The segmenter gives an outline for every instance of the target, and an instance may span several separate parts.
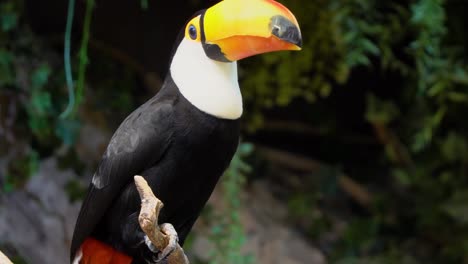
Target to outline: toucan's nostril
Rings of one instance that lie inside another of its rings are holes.
[[[273,34],[277,36],[280,35],[280,30],[281,30],[280,26],[276,25],[274,25],[272,31]]]

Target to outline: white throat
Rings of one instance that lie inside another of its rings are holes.
[[[170,69],[171,74],[174,81],[182,95],[190,102],[201,111],[220,118],[229,119],[238,119],[242,114],[243,109],[242,102],[242,98],[238,82],[237,67],[237,62],[226,63],[212,60],[206,56],[201,43],[188,40],[184,38],[180,44],[174,56]]]

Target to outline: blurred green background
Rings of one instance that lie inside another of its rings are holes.
[[[296,16],[301,26],[304,43],[303,51],[273,53],[240,61],[239,77],[245,104],[242,131],[243,143],[220,185],[220,194],[215,198],[221,206],[208,205],[201,218],[209,225],[207,240],[215,245],[206,257],[193,256],[193,263],[262,263],[257,254],[244,249],[250,236],[242,218],[242,209],[256,197],[255,184],[261,182],[287,213],[281,224],[296,233],[322,256],[325,263],[468,263],[468,120],[468,17],[468,0],[281,0]],[[79,205],[89,179],[112,133],[129,113],[157,92],[168,68],[168,61],[174,39],[187,18],[197,10],[210,6],[217,1],[103,0],[77,0],[70,41],[75,104],[67,117],[61,117],[69,102],[63,54],[68,1],[50,0],[2,0],[0,7],[0,207],[5,207],[9,197],[26,189],[44,160],[55,157],[61,170],[72,170],[76,177],[69,178],[63,185],[70,203]],[[32,263],[24,246],[16,243],[14,238],[3,236],[0,227],[0,249],[20,263]],[[189,253],[196,243],[196,231],[186,246]],[[0,219],[10,213],[3,209]],[[314,263],[298,260],[292,263]]]

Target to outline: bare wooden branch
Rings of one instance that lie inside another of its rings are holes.
[[[381,144],[389,148],[392,153],[391,159],[395,164],[407,167],[415,165],[413,161],[409,151],[406,147],[400,140],[396,134],[386,125],[381,123],[372,123],[376,135]]]
[[[151,94],[158,92],[162,85],[163,81],[158,74],[154,72],[150,72],[145,69],[145,66],[138,61],[123,50],[108,44],[108,43],[96,39],[90,38],[89,43],[91,48],[93,48],[102,53],[123,64],[127,67],[135,71],[145,83],[145,87],[148,89]]]
[[[163,206],[163,204],[154,194],[144,178],[140,176],[135,176],[134,180],[142,202],[139,218],[139,224],[142,229],[156,248],[163,253],[170,243],[170,237],[162,231],[160,226],[158,226],[158,221],[159,213]],[[167,264],[188,264],[189,262],[182,248],[177,242],[174,250],[167,256]],[[166,230],[168,228],[162,228]]]
[[[263,125],[259,130],[269,132],[284,132],[290,134],[302,135],[307,136],[325,136],[328,132],[322,129],[306,123],[298,121],[284,120],[277,120],[269,118],[269,119],[265,121]],[[341,142],[356,143],[363,145],[375,145],[380,143],[374,138],[372,137],[363,136],[355,134],[346,134],[342,135],[335,135],[335,139]]]
[[[10,258],[6,257],[0,250],[0,263],[3,264],[14,264],[8,259]]]
[[[299,155],[276,149],[264,146],[259,146],[261,147],[257,147],[267,159],[273,161],[278,164],[287,167],[297,170],[309,172],[317,172],[323,165],[319,162],[310,158]],[[361,185],[345,174],[338,175],[338,183],[342,190],[346,192],[351,198],[362,206],[368,208],[371,204],[373,200],[373,196],[365,187]]]

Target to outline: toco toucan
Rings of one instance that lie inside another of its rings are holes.
[[[134,175],[143,175],[155,194],[165,205],[159,217],[159,223],[171,223],[177,231],[181,246],[213,190],[219,178],[230,163],[239,142],[239,119],[243,111],[241,92],[239,88],[236,61],[257,54],[281,50],[299,50],[303,44],[297,19],[286,7],[272,0],[224,0],[209,8],[198,12],[190,19],[177,38],[171,58],[170,68],[160,91],[128,116],[121,124],[112,137],[91,182],[76,223],[71,248],[71,260],[80,263],[154,263],[156,256],[139,226],[138,217],[141,202],[133,180]],[[105,262],[104,255],[113,258],[112,262]],[[106,248],[115,253],[103,253]]]

